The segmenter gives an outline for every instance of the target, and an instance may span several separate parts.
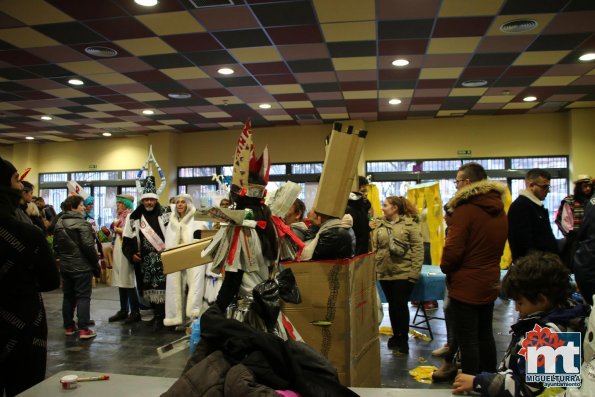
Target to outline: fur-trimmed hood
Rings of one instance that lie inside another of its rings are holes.
[[[471,184],[459,190],[448,202],[445,207],[447,213],[452,214],[455,208],[466,203],[470,203],[479,206],[489,213],[498,213],[504,209],[504,199],[507,188],[504,184],[498,182],[486,180],[482,180]]]

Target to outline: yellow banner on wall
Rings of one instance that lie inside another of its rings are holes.
[[[420,218],[422,226],[422,235],[425,235],[424,241],[430,243],[431,260],[431,264],[436,265],[440,264],[443,249],[445,240],[445,230],[443,214],[443,206],[438,182],[428,182],[409,187],[407,194],[407,198],[418,210],[421,215]]]

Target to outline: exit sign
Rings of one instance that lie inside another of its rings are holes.
[[[472,155],[472,151],[469,149],[462,149],[457,151],[458,156],[465,157],[470,157]]]
[[[92,169],[97,169],[97,165],[96,164],[92,164],[87,168]]]

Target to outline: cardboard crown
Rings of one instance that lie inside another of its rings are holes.
[[[270,161],[268,146],[265,147],[261,156],[256,158],[253,144],[250,120],[245,123],[245,126],[240,135],[234,156],[231,186],[231,191],[241,196],[246,196],[260,198],[265,197],[265,189],[269,179]],[[250,179],[259,181],[259,183],[250,183]]]

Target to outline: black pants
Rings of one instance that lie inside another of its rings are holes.
[[[380,283],[387,300],[389,315],[394,337],[400,346],[406,344],[408,336],[410,319],[408,303],[414,284],[406,280],[380,280]]]
[[[123,288],[119,287],[120,307],[120,311],[128,313],[129,311],[132,313],[138,313],[140,309],[140,305],[137,293],[135,288]]]
[[[74,327],[74,313],[76,308],[79,329],[88,329],[90,314],[90,301],[92,290],[92,280],[93,274],[90,272],[74,273],[62,272],[63,286],[63,302],[62,311],[64,328]]]
[[[497,360],[497,356],[492,324],[494,304],[476,305],[467,304],[451,298],[447,308],[454,332],[454,336],[461,352],[461,362],[462,372],[466,374],[475,375],[481,372],[496,372]],[[451,351],[451,357],[447,357],[447,360],[453,358],[455,352]]]

